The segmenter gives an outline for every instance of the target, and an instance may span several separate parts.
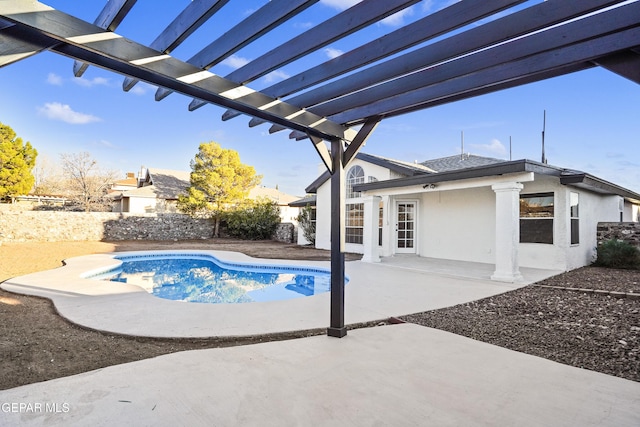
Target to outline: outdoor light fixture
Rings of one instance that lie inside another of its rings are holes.
[[[430,184],[425,184],[423,187],[423,189],[429,188],[430,189],[435,189],[436,187],[436,185],[432,183]]]

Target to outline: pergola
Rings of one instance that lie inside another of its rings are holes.
[[[185,61],[170,54],[206,21],[215,19],[230,0],[193,0],[148,46],[125,38],[114,31],[134,6],[137,0],[108,0],[93,24],[31,0],[0,0],[0,68],[46,50],[74,58],[74,75],[81,76],[90,64],[124,75],[123,89],[128,92],[139,80],[157,86],[156,100],[160,101],[174,91],[190,97],[189,111],[210,103],[226,108],[222,121],[243,115],[250,116],[249,127],[270,122],[270,134],[288,129],[293,140],[310,140],[331,175],[331,311],[328,335],[338,337],[346,335],[344,316],[344,169],[382,119],[599,66],[640,84],[640,1],[584,0],[461,0],[377,38],[371,38],[359,46],[325,62],[307,67],[304,71],[259,91],[250,87],[255,80],[319,50],[419,2],[415,0],[364,0],[277,46],[265,41],[268,33],[309,8],[317,7],[318,0],[271,0]],[[208,70],[251,43],[261,47],[262,54],[224,77]]]

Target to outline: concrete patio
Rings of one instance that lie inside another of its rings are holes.
[[[329,322],[330,294],[324,294],[291,300],[244,304],[191,304],[154,297],[137,286],[82,278],[83,273],[102,270],[117,264],[111,253],[78,257],[67,260],[65,267],[14,278],[3,283],[1,288],[13,292],[50,298],[62,316],[77,324],[94,329],[122,334],[158,337],[225,337],[270,334],[327,328]],[[350,280],[345,289],[345,321],[347,325],[383,320],[397,316],[450,306],[502,293],[559,273],[551,270],[523,269],[524,282],[515,284],[498,282],[489,279],[493,265],[428,259],[415,256],[396,256],[375,264],[356,261],[346,263],[346,270]],[[240,253],[219,251],[166,251],[170,253],[190,253],[209,254],[230,262],[235,262],[330,267],[328,262],[273,260],[255,259]]]
[[[640,383],[567,366],[440,331],[409,324],[354,330],[341,339],[322,336],[238,347],[184,352],[97,370],[70,377],[20,387],[0,392],[0,426],[132,425],[141,426],[428,426],[568,426],[640,426]]]
[[[0,426],[46,425],[235,426],[359,426],[384,425],[483,426],[640,426],[640,383],[556,363],[441,331],[409,324],[351,330],[343,339],[320,336],[237,347],[182,352],[106,368],[69,377],[0,391]],[[328,294],[280,302],[228,305],[188,304],[158,299],[127,284],[116,292],[101,282],[77,278],[79,273],[113,262],[111,255],[93,255],[69,260],[67,267],[12,279],[2,284],[3,289],[52,298],[63,315],[86,326],[125,333],[161,336],[228,336],[326,328],[328,321]],[[522,286],[489,281],[490,266],[397,256],[378,264],[346,263],[351,280],[346,289],[346,323],[362,322],[452,305],[492,295]],[[523,270],[526,281],[536,281],[556,272]],[[247,261],[246,255],[217,253],[226,260]],[[281,261],[287,264],[326,265],[321,263]]]

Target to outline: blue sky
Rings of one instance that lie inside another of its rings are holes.
[[[11,126],[23,139],[31,142],[42,157],[56,163],[61,153],[88,151],[103,168],[124,172],[138,170],[141,166],[171,169],[187,170],[201,142],[214,141],[239,152],[243,162],[253,166],[264,176],[262,184],[296,195],[304,195],[304,189],[318,174],[319,159],[309,141],[291,141],[286,132],[269,135],[267,124],[248,128],[249,117],[242,116],[223,123],[220,118],[224,110],[210,104],[190,113],[187,108],[191,99],[175,93],[158,103],[154,99],[155,87],[140,82],[129,94],[121,89],[123,77],[91,66],[82,78],[72,77],[73,59],[46,52],[0,69],[0,122]],[[512,139],[512,158],[540,160],[543,113],[546,109],[546,154],[550,164],[585,171],[640,193],[640,85],[602,69],[594,69],[433,108],[382,121],[362,151],[407,161],[422,160],[458,154],[463,131],[466,151],[474,154],[509,159],[509,140]],[[140,0],[115,32],[142,43],[149,44],[189,1],[159,2]],[[186,61],[230,26],[264,4],[267,0],[248,0],[240,2],[234,1],[171,54]],[[269,35],[275,43],[310,28],[356,0],[323,0]],[[258,90],[297,72],[303,67],[348,50],[364,39],[359,33],[333,44],[311,57],[293,63],[248,85]],[[364,31],[369,37],[383,35],[451,1],[421,1],[410,9]],[[44,0],[46,4],[90,21],[95,19],[103,5],[104,1]],[[250,45],[223,63],[215,66],[211,71],[224,76],[243,63],[258,56],[262,47]]]

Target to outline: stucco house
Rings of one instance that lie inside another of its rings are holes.
[[[118,212],[141,213],[158,213],[177,212],[177,204],[178,196],[184,193],[190,182],[190,172],[164,169],[150,168],[145,169],[143,168],[137,180],[137,187],[126,190],[114,195],[113,211]]]
[[[142,168],[137,180],[129,172],[125,180],[117,181],[112,189],[113,205],[113,212],[144,213],[171,213],[178,212],[177,205],[178,196],[185,193],[190,185],[190,171],[171,170],[154,168]],[[281,222],[292,222],[296,225],[295,218],[298,214],[299,208],[290,207],[289,203],[299,198],[282,192],[277,189],[260,186],[255,186],[248,194],[248,199],[265,199],[275,202],[280,208]]]
[[[376,262],[382,258],[406,253],[423,257],[495,264],[494,280],[513,282],[521,280],[520,267],[568,270],[587,265],[593,261],[595,255],[597,223],[607,221],[638,221],[639,194],[581,171],[571,170],[529,160],[508,161],[466,154],[413,163],[405,162],[359,153],[345,171],[345,251],[363,253],[363,261]],[[328,172],[318,177],[305,191],[316,195],[316,248],[330,249],[330,185]]]
[[[249,191],[248,198],[254,200],[268,200],[274,202],[280,209],[280,214],[281,222],[286,223],[292,223],[297,226],[297,217],[299,213],[299,207],[290,206],[290,203],[299,199],[299,197],[288,194],[281,191],[277,188],[273,188],[262,186],[257,186]]]
[[[139,180],[136,176],[136,174],[132,172],[128,172],[125,179],[117,180],[113,182],[108,191],[110,193],[121,192],[131,190],[137,188]]]

